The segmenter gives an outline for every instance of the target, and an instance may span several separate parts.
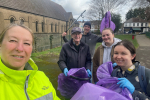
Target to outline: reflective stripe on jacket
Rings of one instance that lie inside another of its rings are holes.
[[[29,68],[34,70],[14,70],[7,67],[3,64],[1,60],[0,61],[0,100],[60,100],[56,95],[55,89],[53,87],[47,76],[41,71],[38,71],[38,68],[34,62],[30,59],[28,62],[29,66],[27,67],[32,66]]]

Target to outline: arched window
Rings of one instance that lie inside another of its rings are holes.
[[[14,17],[11,17],[10,19],[10,23],[15,23],[15,21]]]
[[[63,24],[61,27],[61,32],[63,32]]]
[[[24,23],[24,19],[20,19],[20,24],[23,25]]]
[[[42,32],[44,32],[44,22],[42,22]]]
[[[53,32],[53,22],[51,25],[51,32]]]
[[[55,32],[57,32],[57,23],[55,26]]]
[[[35,25],[36,23],[36,32],[38,32],[38,21],[36,21]]]
[[[146,28],[147,27],[147,23],[145,23]]]
[[[66,31],[66,26],[64,24],[64,31]]]

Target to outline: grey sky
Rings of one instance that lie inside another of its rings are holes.
[[[50,0],[53,1],[61,5],[66,11],[67,12],[72,12],[73,16],[75,19],[78,18],[79,15],[85,10],[86,10],[85,15],[86,13],[89,8],[89,4],[91,0]],[[119,13],[121,14],[122,18],[122,22],[126,21],[125,20],[125,15],[130,8],[128,4],[128,6],[120,12]],[[81,20],[83,20],[83,18],[78,19]],[[85,17],[84,20],[86,20]]]

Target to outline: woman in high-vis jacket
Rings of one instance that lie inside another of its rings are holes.
[[[30,59],[30,58],[32,51],[33,38],[33,34],[31,30],[25,26],[22,25],[12,24],[4,30],[3,31],[0,35],[0,54],[1,52],[0,61],[0,100],[60,100],[56,95],[55,89],[53,87],[47,76],[41,71],[38,71],[38,68],[32,59]]]

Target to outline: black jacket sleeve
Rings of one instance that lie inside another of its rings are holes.
[[[91,56],[89,48],[89,47],[88,45],[88,50],[86,58],[86,69],[92,70],[91,69]]]
[[[132,95],[133,99],[134,100],[150,100],[150,97],[149,97],[142,93],[136,90],[135,90]]]
[[[63,38],[64,42],[68,42],[68,41],[64,35]]]
[[[60,68],[63,73],[64,68],[67,68],[66,63],[66,53],[64,47],[65,46],[63,46],[60,53],[59,59],[58,63],[57,61],[59,68],[60,66]]]
[[[139,100],[150,100],[150,69],[146,68],[145,71],[145,75],[147,83],[146,92],[147,92],[146,96],[145,94],[135,90],[132,95],[133,99],[134,100],[136,100],[136,98],[139,98]]]
[[[102,37],[97,36],[98,40],[97,38],[97,42],[102,42],[102,40],[103,42]]]

